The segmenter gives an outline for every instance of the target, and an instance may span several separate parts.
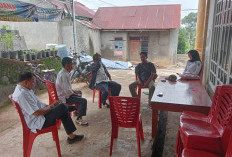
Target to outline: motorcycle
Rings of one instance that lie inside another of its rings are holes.
[[[84,81],[82,82],[85,82],[88,86],[91,80],[91,71],[90,67],[93,62],[93,61],[92,57],[85,52],[82,51],[78,56],[74,54],[73,58],[75,66],[71,72],[70,71],[71,80],[72,84],[74,82]]]

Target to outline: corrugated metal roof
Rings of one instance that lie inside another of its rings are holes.
[[[115,29],[119,30],[134,29],[147,29],[151,30],[156,29],[163,29],[180,28],[181,14],[181,7],[178,3],[177,5],[159,5],[137,6],[115,7],[102,7],[98,9],[93,18],[92,22],[100,27],[104,29]]]
[[[74,2],[75,4],[75,12],[76,16],[81,16],[90,18],[94,18],[93,17],[95,13],[94,11],[88,8],[84,5],[78,2]],[[51,0],[50,2],[55,5],[59,8],[64,9],[66,10],[68,7],[69,12],[71,12],[71,8],[70,4],[67,4],[67,8],[66,9],[65,4],[54,0]]]
[[[86,26],[92,29],[98,30],[96,29],[101,29],[101,28],[94,24],[90,21],[83,20],[79,19],[76,20],[80,23],[81,23]]]

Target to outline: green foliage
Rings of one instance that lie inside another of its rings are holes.
[[[178,44],[178,48],[177,53],[180,54],[186,53],[190,50],[195,48],[195,43],[196,29],[197,17],[197,13],[190,13],[182,19],[182,27],[179,31]]]
[[[27,50],[25,50],[25,54],[29,54],[29,51]]]
[[[178,54],[182,54],[186,53],[187,45],[186,46],[186,41],[185,30],[181,28],[179,31],[178,42],[178,47],[177,52]]]
[[[5,30],[10,29],[10,26],[6,24],[7,25],[2,25],[2,29],[7,29]]]
[[[186,16],[183,18],[181,23],[183,24],[181,25],[185,25],[187,27],[196,28],[197,18],[197,14],[199,13],[192,13],[194,12],[190,13]]]
[[[1,35],[3,34],[0,34],[0,42],[4,43],[3,44],[3,49],[6,50],[10,50],[8,49],[13,50],[13,43],[14,33],[4,33],[6,34]]]
[[[51,51],[56,51],[56,48],[55,47],[51,47]]]
[[[31,66],[26,65],[25,62],[15,61],[17,60],[11,60],[3,58],[0,58],[0,78],[3,78],[1,77],[6,76],[9,78],[10,84],[15,84],[17,83],[17,79],[19,72],[24,70],[28,70],[32,71],[33,70],[29,67]],[[56,57],[48,57],[50,58],[46,58],[39,60],[31,61],[31,63],[38,64],[45,64],[45,66],[40,68],[47,69],[55,69],[55,72],[58,73],[61,69],[62,67],[60,58]],[[3,84],[0,79],[0,85],[4,85]],[[43,73],[40,74],[43,76]]]

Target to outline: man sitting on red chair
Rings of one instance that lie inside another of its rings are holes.
[[[101,55],[97,53],[93,56],[93,61],[95,62],[91,65],[92,77],[91,82],[89,86],[89,88],[93,90],[95,88],[99,89],[101,92],[101,101],[104,106],[109,107],[109,103],[108,105],[106,102],[108,95],[108,91],[110,87],[111,96],[119,96],[119,94],[121,90],[121,85],[114,81],[112,81],[111,77],[108,71],[104,65],[101,61]]]
[[[56,83],[56,88],[59,99],[60,100],[64,103],[71,103],[78,104],[78,113],[76,121],[76,123],[82,126],[88,126],[88,122],[82,120],[82,116],[86,116],[87,104],[87,100],[84,98],[80,97],[79,93],[75,92],[77,91],[72,90],[71,83],[71,79],[69,74],[73,68],[73,66],[72,59],[68,57],[64,57],[62,60],[62,64],[63,68],[60,71],[57,76]]]
[[[155,79],[157,78],[156,69],[153,63],[147,61],[147,52],[141,52],[140,54],[141,62],[136,66],[135,71],[136,75],[138,75],[138,80],[137,80],[129,85],[129,89],[131,93],[132,97],[138,97],[137,92],[136,94],[136,89],[138,85],[143,86],[143,88],[149,88],[149,103],[150,105],[150,101],[155,89],[154,82],[155,84]]]
[[[28,71],[25,71],[20,73],[18,79],[18,83],[12,96],[13,100],[17,102],[19,105],[21,109],[28,127],[31,131],[35,133],[38,132],[35,130],[41,130],[42,128],[46,128],[52,125],[56,122],[57,119],[61,119],[62,122],[66,132],[68,136],[67,142],[70,144],[76,141],[79,141],[83,139],[84,135],[76,135],[73,133],[76,129],[76,128],[69,114],[68,107],[64,104],[59,101],[57,101],[51,105],[47,105],[39,100],[39,98],[34,94],[33,90],[34,86],[35,78],[32,73]]]

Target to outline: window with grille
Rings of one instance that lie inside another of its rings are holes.
[[[216,3],[216,7],[214,15],[214,22],[212,40],[210,67],[209,82],[211,88],[215,90],[215,89],[217,85],[228,84],[232,84],[232,39],[231,41],[232,35],[232,0],[217,0]]]
[[[115,50],[120,51],[118,50],[122,50],[123,46],[123,39],[120,37],[116,38],[115,37],[114,46],[115,46]]]

